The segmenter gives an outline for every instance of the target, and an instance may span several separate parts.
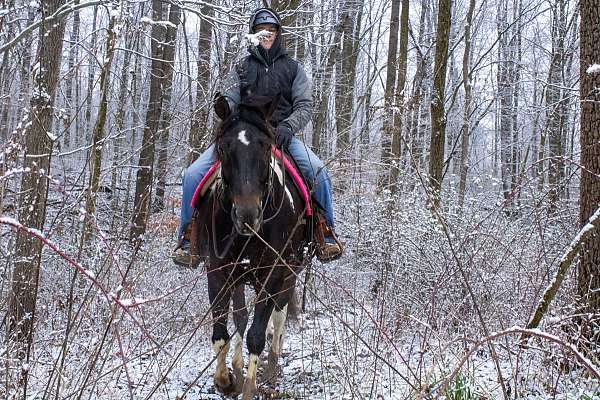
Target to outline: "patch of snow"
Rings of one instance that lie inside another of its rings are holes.
[[[264,30],[263,30],[253,34],[246,34],[245,36],[247,41],[253,45],[254,46],[258,46],[261,40],[270,37],[271,33],[271,32]]]
[[[591,75],[600,73],[600,64],[593,64],[588,67],[586,71],[587,74]]]

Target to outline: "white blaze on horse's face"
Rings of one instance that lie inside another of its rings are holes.
[[[246,132],[245,130],[241,130],[238,135],[238,140],[243,144],[246,146],[248,146],[250,143],[246,137]]]

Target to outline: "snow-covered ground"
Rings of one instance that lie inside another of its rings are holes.
[[[338,197],[338,231],[347,248],[344,257],[330,264],[313,263],[314,279],[309,285],[298,284],[299,298],[306,289],[306,311],[288,324],[282,359],[283,373],[275,387],[260,385],[262,398],[297,399],[370,399],[459,398],[470,391],[472,398],[501,399],[502,383],[510,398],[545,399],[600,399],[600,386],[583,368],[573,368],[573,356],[557,345],[534,338],[526,349],[519,347],[518,335],[508,335],[491,342],[499,360],[496,365],[487,344],[472,354],[446,390],[439,390],[444,378],[451,374],[469,349],[487,333],[525,324],[541,292],[551,278],[556,262],[575,230],[563,218],[551,221],[524,206],[517,218],[481,204],[495,204],[484,195],[472,198],[463,216],[451,209],[446,210],[447,231],[430,215],[419,192],[404,193],[394,208],[387,192],[376,195],[360,188]],[[106,216],[100,223],[106,235],[79,257],[82,266],[91,271],[106,291],[119,298],[128,311],[108,299],[81,274],[73,279],[73,269],[53,251],[44,250],[34,345],[29,365],[28,398],[145,399],[222,399],[213,386],[214,357],[210,341],[211,329],[204,271],[173,267],[169,258],[177,212],[176,207],[152,218],[151,231],[143,248],[135,255],[126,243],[126,220],[110,212],[110,198],[100,203]],[[76,226],[80,213],[60,211],[53,205],[49,237],[71,256],[77,255],[78,243],[66,227]],[[567,339],[558,324],[569,317],[570,287],[566,284],[541,328]],[[3,361],[0,398],[12,397],[4,391],[22,365],[4,361],[12,354],[2,335],[0,355]],[[53,204],[61,204],[61,193],[52,193]],[[9,254],[0,275],[8,277]],[[6,299],[7,280],[3,278],[2,299]],[[2,237],[10,237],[7,226],[2,226]],[[3,242],[3,255],[11,242]],[[2,313],[6,312],[6,303],[1,303]],[[249,304],[253,295],[247,290]]]

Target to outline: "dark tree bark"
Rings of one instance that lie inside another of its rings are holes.
[[[175,50],[177,41],[177,33],[178,27],[181,21],[181,11],[180,7],[173,3],[170,7],[169,16],[169,21],[172,25],[167,28],[165,43],[163,47],[163,68],[164,74],[162,88],[163,107],[159,129],[160,139],[160,146],[157,173],[158,179],[154,206],[156,211],[160,211],[164,210],[168,155],[168,147],[170,128],[172,117],[170,109],[172,92],[175,54]]]
[[[145,233],[149,212],[149,208],[153,187],[155,148],[163,104],[162,89],[165,73],[162,57],[162,46],[165,36],[165,28],[158,24],[153,24],[151,36],[151,55],[152,61],[151,68],[150,91],[138,166],[136,177],[133,217],[130,233],[130,239],[135,242]],[[163,2],[159,0],[152,0],[153,21],[162,21],[162,8]]]
[[[71,47],[69,51],[68,62],[68,73],[66,77],[65,95],[65,114],[63,117],[64,134],[63,141],[63,145],[65,149],[69,149],[71,145],[71,127],[73,124],[72,117],[75,113],[77,119],[78,110],[78,104],[73,104],[73,99],[74,83],[77,82],[79,75],[78,70],[80,69],[74,65],[78,57],[79,41],[80,17],[79,10],[73,11],[73,19],[69,42]],[[80,0],[75,0],[74,5],[78,4]]]
[[[431,105],[431,126],[432,124],[430,147],[429,173],[428,177],[430,186],[432,191],[433,201],[432,207],[439,207],[441,197],[442,177],[444,162],[445,136],[446,125],[445,104],[445,91],[446,75],[448,56],[448,47],[451,22],[451,0],[439,0],[438,5],[438,20],[437,24],[433,95]]]
[[[30,168],[30,173],[24,174],[22,179],[19,218],[20,224],[43,231],[44,226],[51,152],[53,145],[53,138],[49,133],[53,115],[53,101],[59,75],[65,22],[61,20],[42,23],[39,32],[39,42],[36,63],[39,67],[33,73],[34,90],[30,102],[30,124],[25,133],[25,154],[23,168]],[[7,327],[9,340],[17,346],[15,353],[20,360],[28,359],[33,336],[42,242],[20,230],[17,234],[12,283],[9,300]],[[62,0],[50,0],[41,3],[41,11],[44,18],[54,13],[65,2]],[[21,386],[26,393],[27,381],[27,371],[23,369]]]
[[[316,95],[314,95],[315,105],[314,125],[312,143],[313,150],[317,154],[321,155],[323,151],[321,144],[323,134],[327,124],[327,114],[329,107],[330,96],[332,85],[332,78],[338,52],[339,45],[342,34],[342,27],[339,23],[335,25],[335,29],[331,36],[331,42],[327,44],[325,55],[322,59],[324,63],[324,67],[320,69],[319,65],[314,65],[317,70],[315,74],[319,83],[315,87]]]
[[[380,185],[389,184],[389,175],[387,170],[393,160],[392,145],[394,107],[396,84],[396,79],[398,72],[398,46],[400,7],[402,0],[392,0],[391,7],[390,31],[388,43],[388,51],[386,67],[386,82],[384,96],[384,119],[381,140],[382,162],[384,170],[381,177]]]
[[[564,82],[563,78],[565,59],[566,17],[564,0],[557,0],[554,4],[552,26],[552,52],[546,91],[546,135],[548,139],[549,161],[548,159],[549,211],[552,213],[556,211],[556,204],[558,200],[560,180],[564,166],[563,157],[564,153],[563,132],[565,109],[564,105],[563,92]]]
[[[212,103],[212,93],[214,89],[210,87],[210,61],[212,37],[212,26],[208,19],[202,19],[200,27],[198,45],[197,77],[196,88],[196,104],[192,119],[188,141],[190,150],[188,160],[188,165],[193,162],[200,156],[203,146],[203,140],[206,136],[208,132],[208,120],[210,107]],[[210,19],[214,14],[213,8],[205,4],[201,10],[201,14]]]
[[[115,17],[111,15],[107,31],[107,37],[106,52],[103,65],[100,76],[100,85],[101,97],[99,105],[98,113],[92,136],[92,146],[90,156],[90,174],[86,197],[86,210],[84,231],[82,243],[86,243],[90,236],[92,229],[92,221],[94,217],[96,206],[96,197],[99,187],[100,176],[102,161],[102,151],[104,147],[102,143],[105,137],[105,128],[108,110],[108,99],[110,87],[109,80],[116,42],[116,32],[114,31]]]
[[[337,142],[336,146],[338,153],[343,152],[349,152],[351,146],[350,135],[352,124],[352,112],[354,100],[354,87],[356,72],[356,68],[358,57],[358,38],[362,17],[362,1],[354,1],[346,0],[343,4],[340,20],[342,35],[341,39],[342,45],[340,69],[336,81],[336,97],[335,101],[337,134]]]
[[[580,28],[580,83],[581,103],[580,130],[582,174],[580,186],[580,223],[584,225],[600,205],[600,129],[600,93],[597,89],[600,85],[600,71],[589,69],[593,64],[597,65],[600,58],[600,32],[597,28],[600,24],[600,0],[580,0],[581,23]],[[597,316],[600,311],[600,235],[595,235],[585,244],[578,269],[577,286],[578,301],[584,310]],[[596,346],[600,345],[600,338],[595,336]]]
[[[407,72],[409,17],[409,0],[402,0],[402,10],[400,26],[400,38],[398,68],[398,76],[394,102],[396,106],[392,131],[392,161],[390,172],[390,188],[392,192],[396,192],[397,188],[397,182],[400,170],[401,142],[401,137],[403,130],[405,111],[405,93],[404,95]]]
[[[466,182],[469,164],[468,161],[470,134],[470,120],[471,112],[472,86],[470,69],[471,61],[470,56],[472,40],[471,37],[471,29],[475,7],[475,0],[470,0],[466,18],[464,34],[465,47],[463,56],[462,69],[464,93],[465,98],[464,103],[463,119],[461,143],[460,171],[459,186],[459,208],[463,210],[464,201],[466,190]]]

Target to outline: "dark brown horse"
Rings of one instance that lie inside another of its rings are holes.
[[[207,266],[208,287],[213,317],[212,343],[217,356],[217,364],[214,379],[215,386],[224,393],[243,393],[243,399],[252,399],[256,389],[257,368],[260,355],[265,347],[266,330],[270,319],[273,323],[273,338],[265,374],[271,377],[276,377],[288,304],[293,294],[297,275],[305,260],[310,258],[307,248],[307,225],[304,218],[305,203],[286,174],[279,159],[273,155],[274,129],[268,122],[278,101],[257,96],[232,112],[223,96],[215,100],[215,111],[222,121],[216,139],[217,157],[221,164],[221,180],[216,189],[203,200],[198,212],[197,235],[205,246],[203,252],[209,255]],[[246,340],[249,355],[247,375],[244,381],[242,344],[248,318],[243,289],[247,283],[255,289],[254,315]],[[231,337],[227,330],[228,310],[233,298],[234,339],[233,376],[229,371],[225,362]]]

